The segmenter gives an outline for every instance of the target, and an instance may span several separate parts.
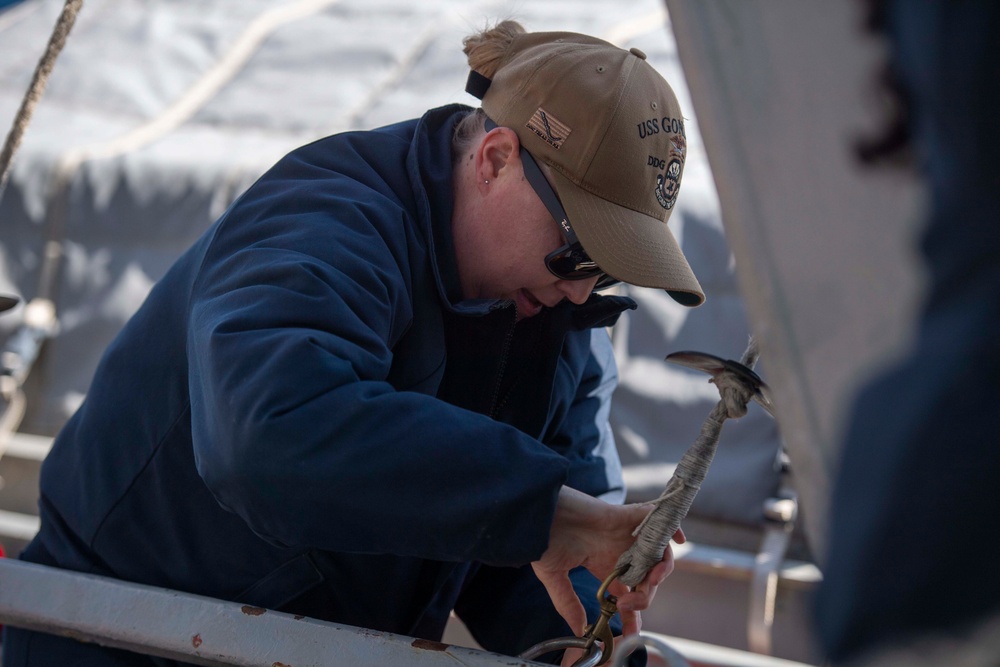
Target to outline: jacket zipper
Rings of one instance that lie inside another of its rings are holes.
[[[516,323],[516,310],[515,313],[515,320],[509,326],[506,333],[501,350],[501,354],[496,383],[491,401],[491,404],[488,416],[495,420],[501,406],[499,404],[501,388],[508,361],[510,349],[514,334]]]

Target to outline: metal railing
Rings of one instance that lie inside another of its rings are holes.
[[[0,558],[0,622],[7,624],[199,665],[230,665],[257,667],[349,665],[353,667],[454,667],[458,665],[469,667],[528,667],[541,664],[523,659],[382,632],[351,627],[225,601],[13,560]]]

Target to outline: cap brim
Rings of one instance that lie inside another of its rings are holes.
[[[609,202],[580,188],[553,169],[549,176],[572,226],[588,255],[607,273],[624,282],[639,286],[664,289],[680,304],[691,307],[701,305],[705,300],[704,292],[668,226],[664,221]]]

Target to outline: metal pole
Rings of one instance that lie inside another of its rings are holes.
[[[397,665],[411,667],[499,667],[542,667],[540,663],[436,642],[335,624],[225,601],[8,559],[0,559],[0,622],[104,645],[201,665],[236,665],[250,667],[349,665],[353,667],[384,667]]]

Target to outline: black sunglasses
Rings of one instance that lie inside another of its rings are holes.
[[[602,290],[621,282],[606,273],[587,255],[568,221],[568,217],[554,190],[529,152],[521,145],[519,150],[525,176],[529,183],[553,218],[558,222],[568,242],[547,255],[545,261],[547,269],[558,278],[568,280],[581,280],[600,276],[593,290]],[[486,131],[490,131],[498,126],[488,117],[485,122]]]

